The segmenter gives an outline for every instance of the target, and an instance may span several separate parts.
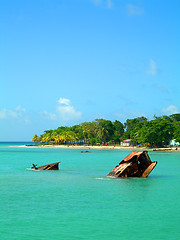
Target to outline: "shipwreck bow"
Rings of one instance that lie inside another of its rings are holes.
[[[33,166],[31,169],[36,170],[58,170],[59,168],[59,163],[61,162],[57,162],[55,163],[49,164],[37,167],[34,163]]]

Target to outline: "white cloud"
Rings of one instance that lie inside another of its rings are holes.
[[[144,15],[144,10],[132,4],[128,4],[127,7],[127,12],[128,16],[139,15]]]
[[[82,113],[76,110],[74,106],[71,103],[69,99],[63,98],[61,98],[57,101],[58,103],[56,107],[56,113],[52,113],[45,111],[45,110],[40,113],[47,119],[50,120],[59,120],[63,122],[65,122],[77,120],[81,118],[82,117]]]
[[[70,100],[69,99],[61,98],[58,100],[59,105],[60,104],[61,104],[69,106],[70,104]]]
[[[3,109],[0,111],[0,119],[4,119],[17,118],[21,118],[23,114],[25,111],[25,109],[20,107],[19,105],[15,110]]]
[[[22,120],[26,123],[28,123],[26,124],[30,123],[30,121],[26,116],[26,112],[25,108],[23,108],[20,106],[17,107],[13,110],[5,109],[5,108],[0,111],[0,119],[6,120],[9,119],[17,119]]]
[[[178,107],[174,105],[170,105],[166,108],[164,108],[163,107],[162,112],[168,115],[174,114],[179,112]]]
[[[0,119],[16,118],[17,118],[17,113],[14,111],[6,109],[2,109],[0,112]]]
[[[69,99],[61,98],[60,98],[58,102],[59,104],[56,109],[57,113],[62,121],[70,121],[80,119],[82,115],[82,113],[78,111],[73,107],[75,106],[72,106]]]
[[[157,73],[157,67],[155,62],[151,59],[149,65],[150,63],[149,70],[148,70],[145,72],[149,75],[156,75]]]

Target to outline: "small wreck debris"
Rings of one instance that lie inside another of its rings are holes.
[[[61,162],[57,162],[55,163],[49,164],[37,167],[37,165],[33,164],[32,163],[33,167],[30,169],[37,170],[58,170],[59,168],[59,163]]]
[[[120,177],[124,178],[129,177],[147,177],[156,165],[157,163],[156,161],[154,162],[151,161],[147,151],[142,151],[144,152],[133,152],[131,153],[122,160],[107,176],[110,177]]]

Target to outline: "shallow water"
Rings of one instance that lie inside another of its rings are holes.
[[[180,234],[179,226],[180,218],[180,189],[179,185],[180,181],[180,152],[148,152],[152,161],[158,161],[157,165],[148,178],[144,179],[139,178],[123,179],[116,179],[106,178],[106,175],[131,151],[125,150],[90,150],[90,153],[83,153],[78,149],[58,149],[30,148],[18,147],[19,143],[0,143],[0,189],[1,193],[0,202],[0,239],[6,240],[46,240],[55,239],[70,240],[75,239],[79,240],[83,239],[90,240],[110,240],[123,239],[133,240],[138,239],[149,240],[147,239],[180,240]],[[40,165],[56,162],[61,160],[60,171],[30,171],[32,163]]]

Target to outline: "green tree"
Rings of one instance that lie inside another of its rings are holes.
[[[132,119],[127,119],[124,125],[119,121],[111,122],[110,120],[100,119],[96,119],[92,122],[84,122],[78,125],[75,125],[71,127],[67,127],[61,126],[56,129],[52,130],[45,130],[43,134],[39,138],[36,133],[31,140],[35,142],[40,142],[41,140],[45,142],[54,142],[58,144],[63,143],[73,143],[78,140],[88,143],[92,144],[104,142],[104,143],[109,142],[118,141],[122,139],[130,138],[134,144],[141,143],[148,144],[148,143],[152,146],[162,146],[169,143],[170,140],[175,139],[180,142],[180,114],[179,113],[168,116],[162,116],[160,117],[154,116],[154,120],[149,121],[144,117],[140,117]]]
[[[71,127],[68,129],[76,134],[76,138],[81,141],[84,140],[83,129],[81,125],[75,125]]]
[[[123,136],[123,139],[131,139],[131,142],[136,143],[140,143],[138,137],[138,132],[142,127],[146,122],[147,124],[147,118],[146,118],[142,116],[143,117],[140,117],[132,119],[127,119],[124,125],[126,131],[125,132]]]
[[[99,137],[105,144],[108,136],[108,132],[106,128],[101,126],[98,131],[97,134],[98,138]]]
[[[40,142],[40,139],[37,134],[35,134],[32,139],[33,142]]]
[[[176,113],[178,114],[174,114],[170,115],[171,120],[172,119],[174,127],[174,133],[173,138],[176,139],[176,142],[180,142],[180,114]]]
[[[180,114],[178,113],[176,114],[174,114],[170,115],[170,118],[174,121],[180,122]]]
[[[113,122],[114,128],[114,135],[112,136],[112,140],[116,141],[114,142],[119,142],[121,139],[122,141],[122,139],[124,132],[124,125],[119,121],[115,120],[114,124]]]
[[[85,143],[89,143],[90,139],[95,137],[96,135],[96,126],[94,122],[85,122],[81,124],[81,125],[83,131],[83,135]]]
[[[146,122],[139,131],[139,140],[143,143],[147,144],[148,143],[152,146],[162,147],[164,145],[168,144],[171,139],[172,139],[174,132],[174,128],[173,124],[169,119],[162,117],[161,118],[157,118],[148,122]]]
[[[109,120],[100,119],[96,119],[95,122],[96,126],[97,136],[105,143],[111,140],[114,133],[114,128],[113,123]]]
[[[92,145],[92,146],[96,144],[97,141],[96,138],[91,138],[90,141],[90,145]]]
[[[175,122],[173,123],[174,127],[174,130],[173,139],[176,139],[176,142],[180,142],[180,122]]]

